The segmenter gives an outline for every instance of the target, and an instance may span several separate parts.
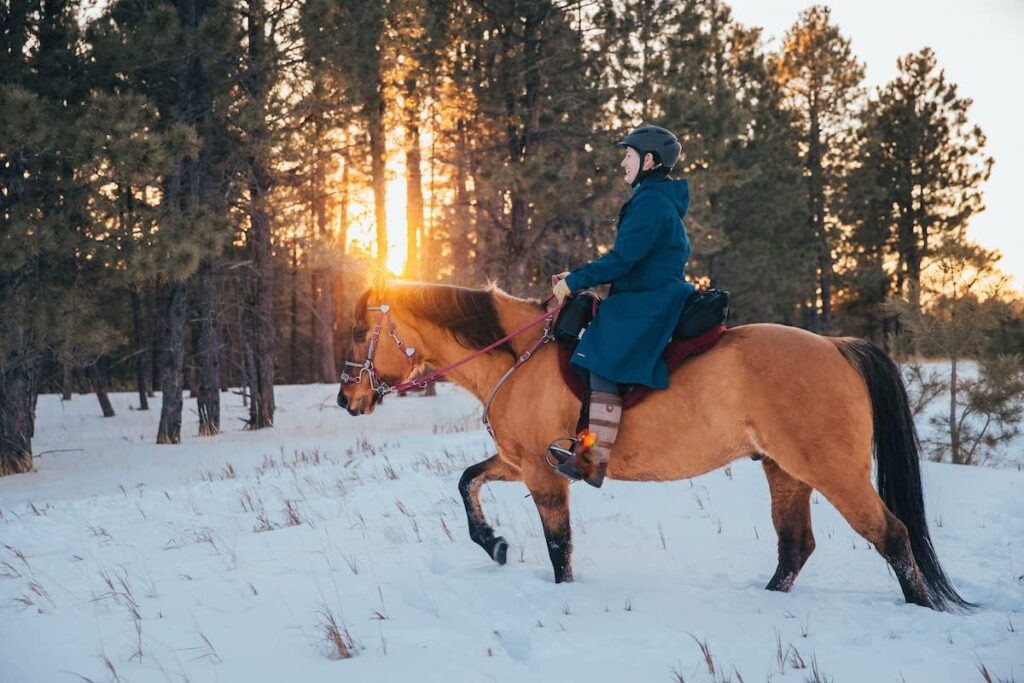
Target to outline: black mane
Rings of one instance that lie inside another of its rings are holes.
[[[451,335],[458,343],[469,348],[479,350],[499,340],[507,334],[500,322],[492,289],[477,289],[441,284],[416,284],[399,285],[387,289],[385,299],[392,305],[401,304],[414,315],[438,326]],[[357,319],[365,314],[371,290],[367,289],[361,297],[357,306]],[[496,348],[514,356],[515,352],[506,341]]]

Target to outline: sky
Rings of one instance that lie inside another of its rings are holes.
[[[850,40],[853,52],[865,66],[868,87],[883,85],[895,76],[897,58],[926,46],[932,47],[948,79],[958,84],[960,95],[974,100],[969,119],[980,126],[988,139],[987,152],[996,159],[990,180],[983,187],[987,210],[971,220],[969,234],[986,248],[997,248],[1004,254],[1000,267],[1015,278],[1016,289],[1024,291],[1024,236],[1021,222],[1014,209],[1013,198],[1024,181],[1024,109],[1024,80],[1019,73],[1024,63],[1024,0],[976,0],[971,3],[947,0],[835,0],[817,4],[807,0],[730,0],[734,17],[744,25],[764,27],[764,35],[774,47],[803,10],[815,4],[831,6],[833,21]]]

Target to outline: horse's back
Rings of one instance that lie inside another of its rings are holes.
[[[663,414],[669,409],[682,410],[692,432],[719,444],[718,451],[738,456],[786,448],[805,452],[825,445],[829,440],[853,438],[852,434],[871,436],[870,401],[864,381],[840,351],[841,339],[819,335],[799,328],[767,323],[757,323],[729,328],[713,348],[684,362],[672,375],[669,389],[652,408]],[[728,435],[723,441],[711,436]]]
[[[722,364],[734,368],[732,375],[739,369],[746,370],[747,376],[754,375],[764,377],[778,376],[795,380],[805,380],[817,373],[825,372],[834,380],[840,378],[851,379],[859,377],[854,369],[845,359],[839,349],[844,340],[840,338],[824,336],[800,328],[770,323],[755,323],[728,328],[717,344],[704,354],[698,355],[695,359],[703,358],[718,371],[722,371]],[[688,364],[684,363],[676,372],[685,377]]]

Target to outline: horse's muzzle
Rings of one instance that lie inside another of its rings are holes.
[[[339,392],[337,400],[338,405],[346,410],[352,416],[366,415],[366,410],[365,399],[358,403],[358,408],[355,404],[350,404],[349,399],[345,396],[343,392]],[[370,405],[377,405],[383,403],[383,396],[376,392],[370,400]]]

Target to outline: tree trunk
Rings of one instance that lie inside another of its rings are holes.
[[[950,403],[949,415],[951,456],[953,464],[964,464],[961,462],[959,424],[957,418],[957,395],[958,383],[957,370],[958,368],[957,357],[951,358]]]
[[[251,332],[251,342],[254,361],[253,393],[251,397],[249,429],[258,429],[272,426],[274,417],[274,354],[275,344],[273,322],[273,266],[271,248],[272,225],[268,202],[272,181],[269,159],[270,143],[265,110],[270,91],[266,36],[266,15],[262,0],[248,0],[246,11],[250,72],[249,95],[252,99],[255,111],[255,122],[250,133],[249,217],[250,223],[248,238],[254,275],[252,279],[250,295],[253,317]]]
[[[321,257],[319,267],[313,271],[313,288],[314,306],[313,310],[314,330],[314,376],[322,383],[334,383],[338,377],[336,370],[334,344],[334,322],[333,269],[329,260]],[[313,206],[319,242],[325,248],[331,244],[329,220],[326,205],[326,181],[325,162],[321,153],[316,160]]]
[[[250,406],[250,414],[252,410],[252,397],[258,393],[257,370],[255,351],[251,344],[251,339],[243,339],[244,359],[245,385],[242,389],[243,406]]]
[[[220,388],[220,358],[221,344],[219,326],[220,292],[215,260],[205,257],[201,262],[195,278],[198,285],[196,296],[196,325],[198,332],[195,338],[194,353],[196,359],[198,384],[197,401],[199,420],[198,436],[209,436],[218,434],[220,430],[219,392]]]
[[[83,396],[92,393],[91,385],[83,368],[79,367],[74,369],[74,376],[75,386],[79,394]]]
[[[369,125],[371,165],[371,179],[374,196],[377,248],[377,261],[380,268],[387,271],[388,248],[386,205],[386,150],[384,120],[386,106],[383,97],[378,97]]]
[[[69,361],[62,362],[62,401],[71,401],[73,394],[73,367]]]
[[[316,381],[319,377],[319,371],[317,367],[318,352],[317,347],[318,330],[317,321],[317,290],[321,287],[318,283],[318,269],[314,268],[310,273],[310,290],[309,305],[305,306],[308,314],[308,328],[307,333],[308,343],[305,347],[308,351],[303,354],[305,361],[302,375],[302,382]]]
[[[290,296],[289,319],[288,369],[287,383],[297,384],[298,366],[298,302],[299,272],[297,256],[297,241],[294,237],[291,242],[290,255]]]
[[[347,330],[345,323],[348,318],[348,312],[344,310],[344,291],[345,281],[343,273],[343,269],[339,268],[334,274],[333,281],[333,293],[334,317],[333,336],[335,343],[335,368],[340,367],[346,359],[341,355],[346,352]],[[338,237],[342,259],[347,256],[347,242],[349,210],[349,172],[350,162],[348,158],[344,158],[339,204]],[[331,381],[336,382],[338,378],[336,373]]]
[[[254,203],[252,208],[250,233],[255,273],[252,284],[252,346],[255,366],[254,389],[250,406],[249,428],[258,429],[272,426],[274,409],[274,371],[273,280],[270,240],[270,217],[265,206],[265,197],[257,182],[252,188]]]
[[[105,372],[100,367],[101,360],[97,360],[96,362],[88,366],[88,374],[94,391],[101,407],[103,417],[115,417],[115,412],[108,397],[108,389]]]
[[[441,245],[437,239],[435,231],[437,223],[437,186],[436,181],[437,159],[437,139],[434,135],[431,141],[431,147],[428,164],[429,174],[429,187],[430,201],[427,211],[422,232],[420,262],[421,278],[428,282],[438,282],[438,269],[440,262]]]
[[[817,290],[812,297],[814,312],[811,319],[811,328],[815,333],[827,332],[831,325],[831,253],[828,242],[825,220],[823,166],[823,153],[818,112],[812,103],[809,113],[809,125],[808,154],[806,163],[808,172],[808,216],[811,236],[817,245],[818,257],[816,266],[817,274]],[[820,296],[820,309],[817,303]]]
[[[34,413],[32,409],[33,391],[33,374],[26,355],[12,350],[7,356],[5,365],[0,368],[0,476],[28,472],[33,468],[31,440],[34,429]]]
[[[319,376],[319,381],[325,383],[334,383],[338,378],[335,360],[334,337],[334,277],[333,268],[325,267],[314,273],[314,278],[316,289],[316,301],[317,305],[314,314],[317,339],[316,350],[316,370]]]
[[[406,180],[407,194],[406,203],[407,243],[408,247],[405,271],[406,278],[417,280],[424,277],[420,266],[420,251],[423,243],[424,205],[422,182],[419,115],[421,106],[419,93],[415,77],[410,77],[406,80],[405,125],[407,138],[406,161]]]
[[[197,398],[199,393],[198,384],[198,375],[196,354],[196,350],[198,346],[198,327],[194,324],[190,326],[191,333],[186,340],[184,353],[185,369],[185,378],[189,393],[189,398]]]
[[[132,314],[132,340],[135,356],[136,381],[139,398],[139,410],[148,410],[148,402],[147,371],[146,362],[149,352],[148,346],[143,342],[144,328],[141,300],[137,289],[133,286],[129,289]]]
[[[166,294],[166,309],[163,339],[163,375],[161,415],[157,437],[157,444],[175,444],[180,442],[182,411],[183,370],[186,312],[186,288],[182,282],[170,282],[165,286]]]
[[[467,146],[466,121],[461,118],[457,124],[458,146],[455,159],[455,190],[454,223],[449,229],[454,270],[455,284],[472,284],[473,277],[468,266],[470,262],[470,235],[472,227],[469,195],[467,185],[467,156],[471,153]]]
[[[160,284],[154,283],[146,292],[145,297],[147,336],[150,341],[149,365],[150,371],[149,398],[155,397],[155,388],[162,385],[163,357],[164,359],[163,336],[162,331],[164,322],[160,314],[160,307],[158,303],[164,293]]]

